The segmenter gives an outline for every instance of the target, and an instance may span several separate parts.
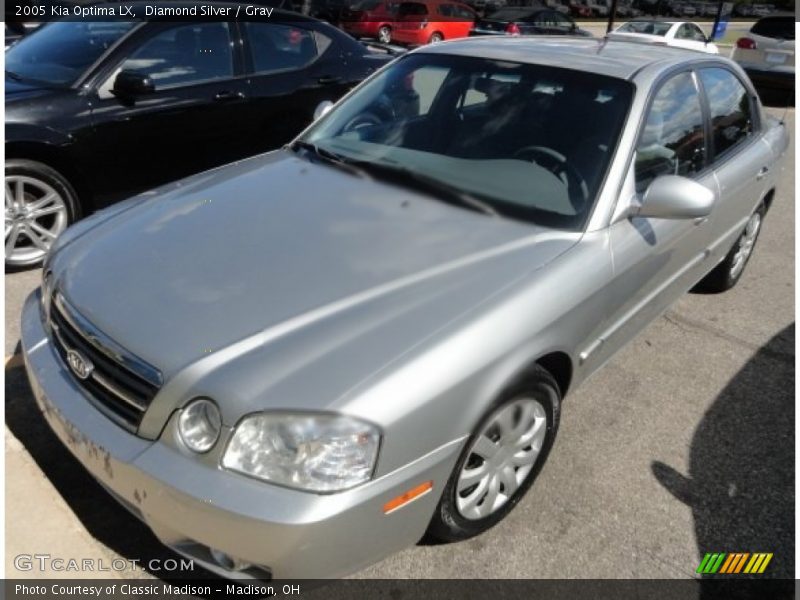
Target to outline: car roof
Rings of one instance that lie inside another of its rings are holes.
[[[633,42],[598,38],[568,38],[561,36],[501,37],[488,36],[465,38],[422,47],[414,53],[446,54],[477,57],[533,64],[555,65],[569,69],[584,70],[617,78],[630,79],[643,68],[662,62],[665,68],[670,65],[700,59],[707,60],[714,57],[689,50],[667,46],[638,44],[632,49]]]

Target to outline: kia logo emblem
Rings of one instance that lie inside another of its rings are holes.
[[[79,379],[84,380],[88,378],[94,369],[94,365],[87,359],[75,350],[70,349],[67,353],[67,361],[72,371]]]

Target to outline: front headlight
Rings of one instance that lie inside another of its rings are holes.
[[[222,463],[225,468],[279,484],[308,491],[331,492],[347,489],[369,480],[374,470],[380,441],[380,434],[376,427],[350,417],[324,414],[315,415],[262,413],[245,417],[237,426],[226,449]]]

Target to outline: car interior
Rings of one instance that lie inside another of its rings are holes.
[[[524,165],[536,164],[557,177],[566,193],[561,196],[565,206],[550,205],[548,209],[572,217],[585,213],[601,183],[628,108],[629,96],[625,83],[605,78],[577,77],[564,70],[543,67],[509,68],[487,60],[485,69],[420,70],[408,73],[401,79],[387,82],[382,94],[342,128],[341,137],[377,144],[470,161],[470,177],[480,170],[479,162],[485,161],[498,168],[513,161],[515,171],[506,175],[521,181],[537,172]]]

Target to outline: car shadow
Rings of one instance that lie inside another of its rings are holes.
[[[181,557],[160,543],[149,528],[114,500],[67,450],[49,428],[36,405],[22,361],[15,361],[6,367],[5,401],[6,425],[27,451],[90,534],[101,543],[124,558],[138,561],[140,568],[156,577],[169,581],[187,579],[219,579],[196,564],[193,570],[163,572],[151,570],[148,566],[152,560],[154,565],[164,565],[166,559],[174,559],[181,563]],[[13,475],[7,473],[7,485],[13,485]]]
[[[764,574],[757,577],[793,579],[795,572],[794,556],[795,440],[794,348],[795,329],[793,323],[775,336],[752,357],[724,388],[696,428],[691,443],[688,474],[684,475],[675,468],[656,461],[651,466],[654,476],[676,499],[690,507],[693,513],[699,564],[706,553],[762,552],[774,554]],[[707,575],[706,594],[701,581],[701,598],[718,597],[720,576]],[[736,578],[749,577],[740,573]]]

